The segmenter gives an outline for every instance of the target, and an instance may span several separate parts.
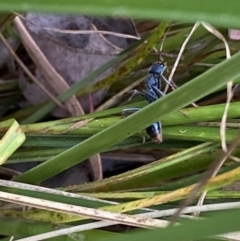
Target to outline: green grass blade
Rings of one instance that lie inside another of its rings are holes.
[[[107,192],[87,193],[81,193],[81,195],[83,195],[95,198],[105,199],[116,200],[120,200],[124,201],[124,199],[137,199],[150,198],[159,195],[164,195],[170,192],[171,191],[149,191],[135,192],[137,191],[131,192],[118,192],[114,191],[116,192]],[[225,198],[234,198],[239,199],[240,197],[240,193],[237,191],[211,191],[206,194],[206,200],[210,199]],[[202,194],[198,194],[197,197],[198,197]]]
[[[22,144],[25,140],[26,138],[24,133],[18,123],[14,120],[10,120],[6,121],[10,126],[10,127],[6,133],[0,141],[0,165],[2,165]]]
[[[196,183],[201,178],[201,174],[197,174],[192,176],[177,180],[178,181],[173,181],[162,185],[161,187],[157,188],[157,190],[162,191],[172,191],[176,189],[182,188],[182,187],[190,185]],[[235,164],[230,164],[221,168],[218,174],[221,174],[234,169],[234,168],[238,167],[238,164],[234,163]],[[209,166],[212,162],[212,160],[217,158],[218,155],[215,155],[219,153],[215,153],[213,156],[211,152],[211,157],[209,158],[205,167],[205,168]],[[240,154],[238,151],[237,155],[239,155]],[[194,167],[191,168],[195,168],[195,165]]]
[[[166,169],[170,168],[176,165],[184,165],[184,161],[190,159],[197,160],[196,157],[197,156],[207,152],[211,151],[219,145],[208,143],[203,143],[192,148],[188,148],[188,149],[169,156],[154,162],[135,169],[124,173],[119,175],[114,176],[97,182],[88,183],[83,185],[78,186],[74,186],[74,191],[78,191],[82,192],[85,191],[89,192],[108,191],[118,190],[130,188],[133,188],[132,185],[135,184],[134,188],[138,188],[150,184],[150,185],[164,180],[162,175],[158,172],[164,172],[169,173]],[[156,173],[159,177],[154,181],[155,178],[149,178]],[[70,186],[70,188],[65,188],[68,190],[72,190]],[[147,183],[151,180],[151,184]],[[169,179],[172,178],[170,174]],[[142,181],[139,180],[140,177]]]
[[[56,229],[56,228],[60,229],[62,227],[55,227],[55,229],[48,224],[44,224],[44,223],[30,221],[19,219],[13,218],[15,219],[9,218],[2,218],[4,217],[0,218],[0,224],[1,228],[0,230],[0,234],[6,236],[12,236],[13,234],[16,239],[27,237],[38,234],[52,231]],[[66,235],[57,237],[53,240],[58,241],[70,241],[83,240],[84,237],[80,234],[79,235],[75,235],[75,237],[76,238],[71,238],[71,235]],[[77,240],[76,237],[77,237],[79,238]],[[9,240],[9,239],[10,238],[6,239]]]
[[[170,20],[174,19],[175,20],[193,22],[201,20],[228,27],[240,27],[238,7],[239,2],[234,0],[229,0],[227,4],[222,0],[202,0],[201,2],[184,0],[174,1],[155,0],[143,1],[130,1],[126,0],[118,1],[104,1],[84,0],[80,1],[72,0],[57,0],[51,1],[51,5],[47,0],[35,0],[34,2],[31,0],[20,1],[16,0],[11,0],[1,3],[1,11],[7,10],[32,11],[54,12],[75,13],[79,13],[101,15],[111,15],[114,13],[118,15],[129,15],[134,17],[163,19]]]
[[[109,115],[120,114],[123,108],[136,107],[142,108],[142,107],[146,106],[146,102],[141,102],[133,103],[103,111],[93,113],[78,117],[74,117],[52,121],[39,123],[37,124],[21,125],[21,127],[24,131],[26,135],[31,134],[40,134],[44,132],[46,134],[51,134],[55,132],[65,132],[73,125],[80,121],[85,120],[91,118],[95,118],[95,121],[92,121],[84,125],[89,131],[89,135],[94,133],[91,133],[91,128],[96,128],[103,129],[114,124],[123,118],[122,116],[114,117],[109,117]],[[164,127],[166,126],[179,125],[185,124],[212,121],[219,121],[223,115],[225,104],[217,104],[215,105],[203,106],[196,108],[187,108],[182,110],[183,114],[176,111],[161,119],[161,121]],[[235,118],[240,117],[240,102],[233,102],[229,107],[228,114],[228,118]],[[9,128],[8,122],[3,122],[6,124],[0,123],[0,131],[4,131]],[[84,129],[83,127],[75,130],[73,134],[85,134],[81,131]]]
[[[0,234],[6,236],[11,236],[14,234],[15,239],[26,238],[35,235],[52,231],[69,227],[72,227],[70,226],[62,225],[60,226],[54,225],[49,225],[49,223],[38,222],[34,221],[35,222],[21,219],[4,218],[0,218],[0,224],[1,228],[0,230]],[[99,230],[89,230],[67,235],[62,235],[48,240],[61,241],[82,241],[86,240],[89,241],[93,241],[100,236],[103,237],[110,237],[114,235],[112,232],[110,232]],[[5,241],[9,241],[9,237],[4,239],[0,239],[2,241],[7,240]],[[121,234],[118,235],[121,236]]]

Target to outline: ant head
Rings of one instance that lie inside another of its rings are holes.
[[[149,69],[149,71],[148,69],[149,74],[162,75],[166,68],[166,65],[162,62],[157,62],[153,64],[152,64]]]

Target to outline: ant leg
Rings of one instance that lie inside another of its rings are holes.
[[[168,80],[164,77],[166,76],[161,75],[162,79],[170,86],[171,86],[171,87],[174,91],[175,88],[173,84]]]
[[[159,97],[159,98],[165,96],[165,94],[160,90],[154,86],[152,88],[158,93]]]
[[[130,91],[131,94],[131,92],[133,93],[129,99],[127,100],[129,101],[136,95],[140,95],[149,103],[151,103],[159,98],[164,95],[164,93],[160,91],[160,90],[153,86],[154,90],[156,90],[157,94],[161,96],[159,97],[160,96],[155,96],[150,93],[148,92],[150,91],[141,90],[143,91],[134,90]]]
[[[158,99],[159,97],[155,95],[154,95],[150,92],[149,91],[145,91],[143,90],[142,92],[144,95],[145,100],[149,103],[151,103]]]
[[[126,117],[136,112],[137,111],[138,111],[142,108],[138,108],[132,107],[134,108],[127,108],[122,110],[122,114]]]
[[[142,92],[135,89],[135,90],[128,91],[128,93],[132,93],[133,94],[129,97],[128,101],[131,101],[135,95],[140,95],[144,97],[144,93],[142,93]]]

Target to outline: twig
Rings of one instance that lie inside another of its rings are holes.
[[[170,74],[168,78],[169,82],[173,82],[172,79],[178,65],[184,51],[186,47],[186,46],[190,39],[193,34],[199,26],[200,24],[200,22],[196,22],[191,31],[183,43],[181,47],[177,57],[170,73]],[[169,87],[167,84],[164,90],[164,93],[166,93]],[[177,88],[177,86],[174,82],[173,84],[174,88]],[[196,107],[198,106],[194,103],[191,104]]]
[[[225,107],[221,122],[220,128],[220,132],[222,148],[224,152],[227,152],[226,135],[226,127],[227,115],[231,100],[233,96],[233,90],[232,92],[233,82],[231,81],[230,80],[227,84],[227,98]],[[203,22],[201,22],[202,26],[208,31],[214,35],[222,41],[223,41],[225,47],[226,53],[226,58],[229,59],[231,58],[231,54],[229,46],[224,36],[215,28],[211,25],[207,23]],[[205,196],[206,196],[207,192],[204,192],[200,197],[198,202],[197,205],[199,205],[199,206],[203,204]],[[218,172],[224,163],[224,161],[217,167],[216,165],[216,168],[214,172],[211,177],[215,176]],[[199,213],[195,213],[195,215],[199,215]]]
[[[120,223],[133,226],[145,228],[162,227],[165,222],[163,221],[151,219],[134,217],[130,215],[116,213],[97,209],[84,207],[75,205],[71,205],[63,203],[36,198],[15,194],[0,191],[0,200],[4,201],[18,204],[42,209],[51,211],[55,211],[64,213],[71,214],[78,216],[85,216],[93,219],[102,220],[114,221]]]
[[[168,79],[171,83],[174,74],[181,58],[184,51],[191,37],[198,27],[199,27],[200,23],[201,22],[196,22],[191,31],[183,43],[181,47],[177,57],[171,71],[169,76]],[[166,87],[164,91],[166,93],[168,89],[168,85],[166,85]]]
[[[32,22],[26,18],[22,15],[18,13],[15,12],[16,15],[20,18],[24,20],[37,27],[41,28],[45,30],[49,30],[61,33],[74,34],[99,34],[103,35],[104,34],[111,35],[124,38],[136,39],[137,40],[141,39],[141,37],[136,36],[132,35],[119,33],[115,32],[98,30],[64,30],[56,28],[51,28],[40,26]]]

